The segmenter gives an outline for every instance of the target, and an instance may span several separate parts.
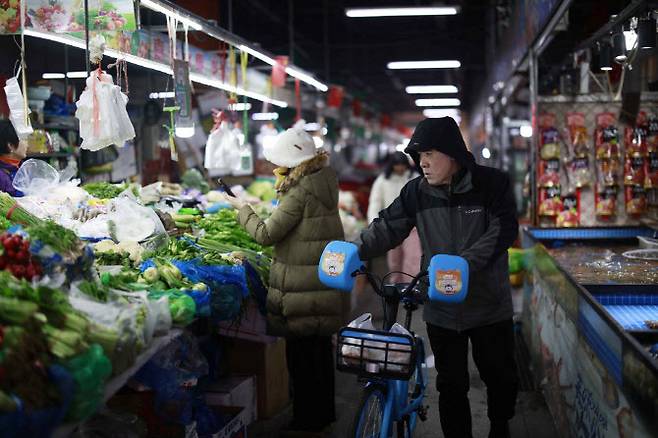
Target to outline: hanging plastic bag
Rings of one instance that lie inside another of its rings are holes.
[[[8,106],[10,110],[9,118],[16,132],[19,139],[26,139],[29,135],[33,133],[33,129],[30,123],[29,118],[30,110],[25,105],[25,101],[21,91],[21,88],[18,82],[18,75],[7,80],[4,89],[6,96]]]
[[[229,172],[234,167],[235,163],[240,161],[240,147],[238,139],[230,128],[227,122],[221,122],[219,128],[210,133],[206,145],[204,165],[208,169]]]
[[[127,96],[121,92],[120,87],[114,85],[111,75],[99,70],[94,70],[86,81],[86,88],[76,103],[77,107],[75,115],[80,121],[80,136],[83,140],[81,148],[93,151],[97,151],[113,144],[121,146],[127,141],[135,137],[134,128],[127,114],[126,107],[128,100]]]

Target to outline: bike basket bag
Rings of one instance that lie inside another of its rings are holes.
[[[337,369],[341,371],[356,374],[362,377],[373,377],[400,380],[407,380],[414,374],[416,362],[416,352],[414,339],[410,335],[381,331],[344,327],[338,332],[337,351]]]
[[[332,241],[325,247],[318,266],[318,273],[320,281],[326,286],[330,288],[350,292],[354,286],[355,278],[352,274],[356,271],[360,269],[363,264],[359,258],[357,245],[352,243],[341,241]]]

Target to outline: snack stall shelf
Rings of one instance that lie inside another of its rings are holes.
[[[658,231],[645,227],[610,227],[569,229],[543,228],[527,228],[523,230],[522,239],[529,275],[525,284],[522,326],[524,339],[529,348],[536,381],[540,382],[560,436],[651,437],[658,429],[658,356],[655,351],[658,338],[658,297],[658,261],[628,258],[621,254],[637,246],[636,236],[656,238]]]

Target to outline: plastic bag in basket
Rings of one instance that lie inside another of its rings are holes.
[[[347,358],[359,359],[361,356],[361,341],[353,338],[345,338],[343,341],[343,345],[341,349],[341,355],[343,356],[343,360],[347,361]],[[374,330],[375,329],[372,323],[372,316],[370,313],[366,313],[358,317],[348,324],[348,327],[361,329]],[[364,359],[366,354],[364,350]]]
[[[387,368],[389,371],[406,372],[409,366],[412,366],[411,362],[412,354],[412,345],[407,345],[396,344],[389,347],[389,350],[387,362]],[[389,332],[403,335],[412,336],[410,332],[406,328],[396,322],[391,328]],[[391,349],[397,350],[392,352]]]

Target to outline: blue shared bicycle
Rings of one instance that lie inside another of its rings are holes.
[[[468,289],[468,264],[460,257],[445,255],[434,256],[427,271],[411,277],[410,283],[398,284],[385,284],[388,274],[380,281],[367,271],[359,259],[356,246],[350,243],[336,241],[330,243],[324,250],[318,270],[321,281],[329,287],[351,292],[356,276],[362,275],[366,277],[376,293],[382,297],[384,306],[384,321],[382,331],[355,327],[344,327],[339,331],[337,339],[336,361],[338,370],[358,375],[361,381],[365,382],[363,393],[353,420],[351,436],[358,438],[388,438],[393,435],[394,427],[398,438],[412,438],[418,419],[427,420],[427,407],[423,405],[428,378],[423,339],[411,331],[412,315],[424,301],[425,295],[417,286],[422,278],[429,277],[428,295],[430,300],[449,302],[460,302],[465,299]],[[397,319],[400,303],[406,311],[404,329],[391,331]]]

